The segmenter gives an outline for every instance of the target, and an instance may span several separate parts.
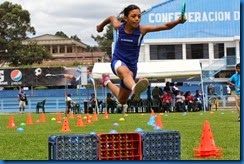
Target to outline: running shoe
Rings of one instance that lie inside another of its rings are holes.
[[[133,90],[133,94],[132,96],[134,101],[140,101],[140,97],[141,93],[145,91],[148,87],[149,82],[148,79],[144,78],[142,79],[140,79],[136,84]]]
[[[102,79],[100,79],[100,84],[104,85],[102,86],[105,87],[106,87],[106,84],[105,83],[110,80],[110,78],[108,74],[102,74]]]

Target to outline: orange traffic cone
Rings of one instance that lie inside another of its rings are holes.
[[[43,113],[41,113],[40,117],[39,122],[46,122],[45,114]]]
[[[82,127],[84,126],[82,119],[82,117],[83,116],[79,115],[77,117],[77,126]]]
[[[62,120],[62,116],[60,112],[58,112],[56,118],[57,122],[58,121]]]
[[[104,118],[104,119],[108,119],[109,117],[108,113],[105,109]]]
[[[96,112],[94,112],[92,119],[92,121],[98,121],[98,117]]]
[[[26,124],[31,125],[33,124],[32,118],[30,113],[28,113]]]
[[[162,128],[163,128],[163,124],[161,118],[161,117],[158,113],[156,120],[156,126]]]
[[[69,132],[70,130],[69,125],[68,118],[65,118],[63,123],[61,131],[64,132]]]
[[[69,116],[69,118],[72,118],[70,119],[74,118],[73,111],[70,111]]]
[[[86,119],[86,123],[89,124],[91,123],[91,119],[89,114],[87,113]]]
[[[211,157],[220,158],[222,157],[222,148],[218,147],[215,146],[215,144],[213,136],[211,130],[210,125],[208,121],[205,121],[204,124],[200,146],[198,148],[194,148],[195,157],[200,158],[207,158]]]
[[[8,128],[14,128],[15,127],[15,123],[14,118],[13,116],[10,116],[8,126]]]
[[[151,116],[152,116],[156,115],[154,113],[154,111],[155,110],[151,109]]]

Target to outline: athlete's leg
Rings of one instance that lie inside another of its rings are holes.
[[[109,75],[105,74],[103,74],[101,82],[104,85],[102,86],[107,86],[111,91],[113,94],[121,104],[126,104],[129,96],[130,96],[131,90],[132,89],[127,88],[128,83],[131,88],[135,83],[132,76],[132,72],[125,66],[119,66],[117,67],[116,68],[116,74],[121,80],[121,86],[119,87],[113,83],[111,81]],[[122,83],[126,81],[126,84]],[[126,74],[128,77],[125,78]]]
[[[117,68],[117,74],[121,80],[121,86],[118,93],[117,97],[118,101],[122,104],[126,104],[129,97],[131,93],[132,89],[135,84],[134,78],[133,76],[133,72],[130,71],[127,66],[121,66]]]

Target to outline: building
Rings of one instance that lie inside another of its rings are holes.
[[[172,61],[179,61],[183,62],[192,60],[197,61],[201,64],[203,70],[204,80],[214,79],[216,81],[225,81],[228,77],[231,71],[233,71],[235,64],[240,62],[240,1],[216,0],[212,1],[208,0],[186,0],[186,10],[185,14],[187,21],[185,24],[177,26],[172,30],[149,33],[144,37],[140,52],[139,62],[159,62]],[[141,18],[141,25],[156,25],[163,24],[176,19],[181,15],[182,0],[168,0],[159,4],[158,4],[143,12]],[[116,35],[114,31],[114,40],[116,39]],[[174,67],[181,67],[181,65],[177,65]]]
[[[98,62],[103,62],[106,54],[105,52],[97,52],[89,51],[88,49],[88,45],[70,38],[62,37],[49,34],[44,34],[46,35],[43,35],[32,38],[25,40],[21,43],[26,44],[30,42],[35,42],[39,45],[41,45],[47,49],[49,51],[53,58],[52,60],[45,61],[44,60],[42,65],[47,65],[54,64],[52,65],[59,64],[63,64],[63,65],[72,63],[77,62],[78,62],[85,65],[93,65],[93,63]]]

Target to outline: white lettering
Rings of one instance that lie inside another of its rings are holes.
[[[196,12],[195,15],[195,22],[201,22],[201,13],[200,12]]]
[[[214,18],[214,14],[215,13],[211,12],[209,14],[209,21],[213,21],[217,18]]]
[[[231,12],[228,12],[220,11],[218,12],[189,12],[185,13],[186,19],[187,17],[187,22],[214,22],[221,21],[231,21]],[[178,19],[181,13],[177,12],[174,12],[170,13],[150,13],[148,17],[149,23],[165,23]],[[239,11],[235,11],[233,14],[233,19],[236,20],[240,20],[240,13]]]
[[[121,41],[128,42],[133,42],[133,40],[127,39],[121,39]]]
[[[161,21],[166,23],[167,21],[168,23],[168,19],[167,16],[168,18],[167,14],[163,14],[162,12],[162,20]]]
[[[176,20],[174,18],[174,13],[169,13],[169,18],[168,16],[169,20],[170,21]]]
[[[194,12],[189,12],[187,16],[187,21],[191,22],[195,22],[194,17]]]
[[[240,20],[240,12],[238,11],[234,11],[234,20]]]
[[[11,85],[21,85],[23,83],[20,81],[18,82],[11,82]]]
[[[207,12],[203,12],[202,19],[203,22],[208,21],[208,17],[206,13]]]
[[[150,13],[149,16],[149,23],[154,23],[153,17],[154,15],[154,13]]]
[[[162,22],[161,18],[162,18],[160,14],[161,13],[157,13],[155,16],[156,21],[155,19],[155,21],[158,22]]]
[[[225,19],[225,20],[229,20],[230,22],[231,18],[231,13],[229,12],[224,12],[225,16],[224,15]]]
[[[2,81],[1,80],[0,85],[8,85],[8,82],[6,81]]]

